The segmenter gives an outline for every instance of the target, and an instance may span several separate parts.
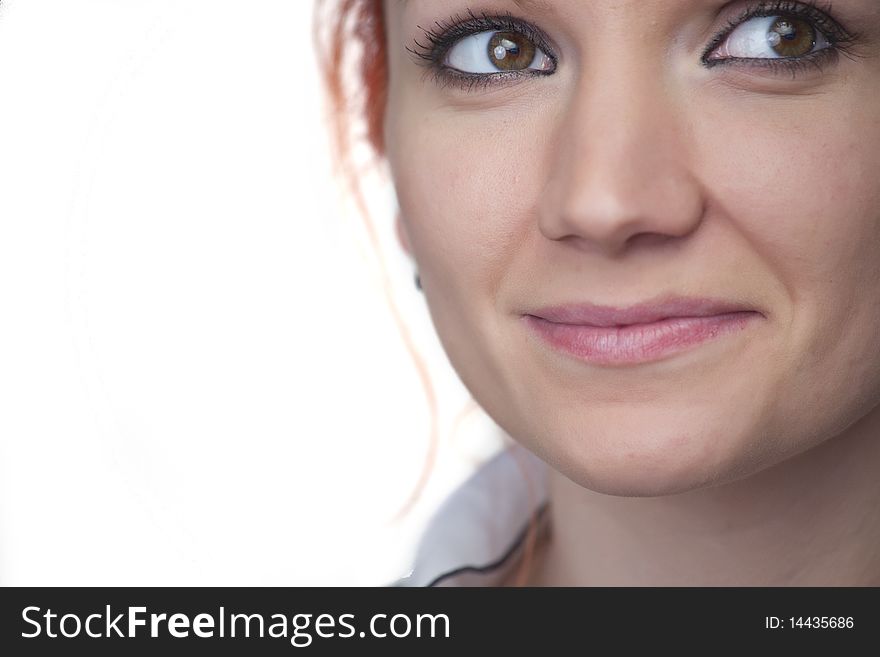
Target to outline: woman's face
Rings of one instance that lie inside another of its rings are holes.
[[[740,479],[831,438],[871,412],[880,398],[880,5],[876,0],[836,0],[831,14],[805,3],[709,0],[484,0],[385,0],[390,65],[385,144],[401,212],[399,227],[405,246],[416,260],[430,312],[450,361],[475,399],[506,432],[574,481],[599,492],[622,495],[668,494]],[[522,317],[549,306],[579,302],[624,307],[672,295],[729,300],[756,311],[740,328],[657,358],[628,362],[592,362],[550,346]],[[432,44],[459,21],[445,46]],[[483,20],[508,14],[505,25]]]

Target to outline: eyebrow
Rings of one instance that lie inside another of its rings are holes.
[[[553,3],[546,0],[514,0],[516,4],[525,10],[533,10],[547,12],[551,12],[554,10]]]
[[[553,10],[552,3],[545,0],[513,0],[514,3],[524,11],[528,11],[530,10],[547,12]]]
[[[553,8],[552,2],[545,0],[512,0],[513,3],[523,11],[552,12]],[[401,4],[407,5],[411,0],[401,0]]]

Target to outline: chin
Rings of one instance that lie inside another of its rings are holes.
[[[578,485],[601,494],[630,497],[652,497],[678,494],[731,482],[749,475],[761,467],[747,467],[731,447],[739,442],[728,432],[705,430],[697,433],[691,428],[667,428],[663,431],[649,430],[630,432],[609,429],[604,432],[592,427],[589,438],[569,436],[560,440],[546,442],[540,454],[548,464]]]
[[[655,497],[673,495],[712,486],[719,483],[711,477],[694,469],[682,474],[680,467],[666,469],[659,465],[636,460],[609,463],[584,465],[575,463],[567,463],[557,469],[575,484],[600,494],[624,497]]]

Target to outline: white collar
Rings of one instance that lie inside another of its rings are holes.
[[[544,514],[547,502],[547,465],[515,442],[484,464],[468,479],[451,493],[431,518],[418,544],[410,573],[396,582],[394,586],[496,586],[514,564],[531,519]]]

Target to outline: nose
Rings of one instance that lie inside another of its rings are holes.
[[[539,203],[540,230],[547,238],[614,255],[621,253],[640,236],[652,235],[652,243],[689,235],[701,223],[705,205],[704,195],[692,171],[689,153],[692,149],[680,106],[657,71],[637,61],[621,64],[619,60],[616,64],[606,60],[604,69],[582,75],[563,112],[547,172],[547,182]]]

